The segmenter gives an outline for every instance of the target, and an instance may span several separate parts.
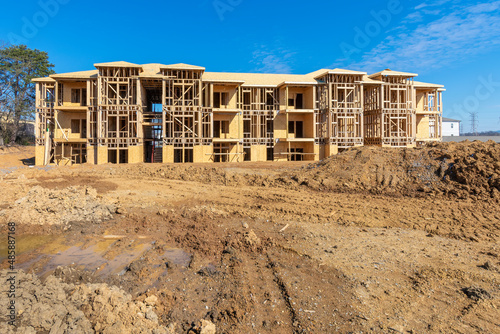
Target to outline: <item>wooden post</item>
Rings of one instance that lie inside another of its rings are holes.
[[[380,86],[380,99],[381,105],[379,111],[378,111],[380,119],[380,136],[381,144],[383,143],[384,131],[384,121],[385,123],[384,114],[384,104],[385,106],[384,99],[384,85],[386,85],[382,83]]]

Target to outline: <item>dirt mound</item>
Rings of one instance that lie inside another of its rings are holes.
[[[168,179],[234,187],[248,186],[263,187],[275,187],[293,189],[303,186],[317,190],[331,192],[367,192],[371,194],[400,195],[413,197],[428,194],[439,194],[453,198],[468,199],[476,199],[500,201],[500,144],[493,142],[466,141],[458,143],[435,143],[419,148],[398,149],[369,146],[353,148],[323,160],[298,169],[282,167],[280,171],[268,173],[250,169],[238,170],[221,164],[213,167],[186,165],[132,165],[110,170],[110,175],[138,178]]]
[[[17,333],[53,332],[61,333],[65,332],[92,333],[96,332],[105,333],[173,333],[173,325],[168,328],[159,324],[156,312],[155,314],[157,297],[153,295],[147,297],[144,302],[132,300],[132,296],[117,287],[104,284],[84,284],[76,285],[64,283],[58,278],[50,275],[43,284],[36,276],[19,271],[16,276],[18,283],[16,290]],[[1,292],[4,297],[0,299],[0,306],[6,310],[9,302],[7,298],[7,285],[3,283]],[[0,333],[15,333],[5,319],[0,322]],[[7,271],[3,269],[0,273],[3,282],[9,277]]]
[[[156,179],[167,179],[192,182],[198,182],[206,184],[212,184],[228,186],[240,186],[244,185],[257,186],[268,186],[281,183],[276,181],[275,175],[262,175],[257,172],[250,170],[243,172],[239,172],[226,167],[224,164],[214,164],[214,167],[209,167],[193,165],[184,165],[180,164],[170,165],[144,165],[127,165],[120,168],[109,171],[109,175],[115,175],[139,178],[149,177]]]
[[[112,202],[98,195],[94,188],[86,186],[73,186],[61,190],[57,189],[48,189],[38,186],[34,186],[25,197],[18,200],[7,209],[0,211],[0,215],[11,221],[20,223],[37,224],[62,225],[77,221],[84,221],[97,223],[111,218],[116,209],[116,205]]]
[[[303,185],[319,190],[336,191],[367,191],[377,194],[385,194],[398,193],[412,196],[419,193],[439,193],[461,198],[484,199],[500,199],[500,144],[490,141],[485,143],[477,141],[473,142],[466,142],[457,143],[435,143],[423,148],[411,149],[401,149],[370,147],[353,148],[342,153],[306,167],[291,174],[292,179]]]

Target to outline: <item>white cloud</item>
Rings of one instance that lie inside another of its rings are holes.
[[[275,48],[273,49],[269,48],[265,45],[260,45],[257,50],[253,51],[253,59],[251,62],[255,64],[254,71],[258,73],[291,73],[292,71],[291,62],[294,54],[296,53],[283,48]]]
[[[426,9],[422,10],[422,12],[426,15],[438,15],[442,12],[441,11],[440,9],[430,10],[424,10]]]
[[[438,7],[450,2],[455,1],[455,2],[458,0],[435,0],[430,3],[426,3],[426,2],[420,4],[414,7],[415,10],[418,10],[429,7]]]
[[[428,4],[424,3],[421,4],[416,6],[415,9],[416,10],[418,10],[426,7],[429,6]]]
[[[466,57],[481,53],[500,44],[500,1],[468,6],[456,7],[447,13],[424,23],[418,21],[418,14],[406,18],[406,27],[397,34],[388,36],[381,42],[363,55],[362,60],[351,65],[351,67],[361,68],[370,72],[389,67],[393,69],[419,71],[436,68],[458,61]],[[431,7],[424,3],[415,8]]]
[[[486,3],[480,4],[473,6],[468,9],[471,13],[482,13],[495,11],[499,9],[500,7],[500,1],[495,1],[491,3]]]
[[[404,22],[411,23],[419,22],[423,21],[423,16],[421,12],[412,12],[405,17]]]

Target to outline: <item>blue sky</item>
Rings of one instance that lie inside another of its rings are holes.
[[[287,73],[304,74],[318,69],[339,67],[360,70],[371,73],[387,68],[420,74],[416,80],[443,84],[447,90],[444,94],[444,116],[462,120],[464,131],[470,131],[469,112],[478,112],[479,131],[500,129],[500,1],[413,0],[404,2],[396,0],[343,2],[335,1],[270,1],[252,0],[130,1],[27,0],[4,2],[0,14],[0,43],[20,43],[48,52],[57,72],[66,72],[91,69],[96,62],[123,60],[136,63],[172,63],[183,62],[206,67],[207,71]]]

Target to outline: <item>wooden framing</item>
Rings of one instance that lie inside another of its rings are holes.
[[[238,109],[242,110],[243,120],[243,147],[248,148],[253,145],[264,145],[270,148],[274,146],[274,134],[273,123],[274,117],[279,109],[279,92],[277,88],[255,87],[240,87],[238,91],[237,102]]]
[[[393,75],[389,74],[375,76],[381,82],[371,83],[365,83],[364,92],[364,136],[366,144],[396,147],[410,147],[415,145],[416,141],[416,130],[415,119],[416,111],[413,104],[414,98],[413,77],[410,75]]]
[[[318,87],[318,95],[320,108],[316,120],[317,131],[319,131],[318,137],[323,138],[325,143],[330,145],[334,145],[341,149],[345,149],[350,147],[363,145],[364,141],[363,130],[363,105],[362,82],[363,74],[344,74],[330,73],[321,78],[322,82]]]
[[[123,149],[142,144],[142,127],[139,126],[139,119],[142,115],[142,106],[140,103],[139,77],[140,68],[134,67],[104,67],[98,67],[97,93],[97,141],[99,145],[103,145],[110,149]]]
[[[37,83],[36,92],[36,120],[35,129],[36,145],[44,145],[46,139],[45,137],[47,133],[51,133],[53,131],[47,131],[48,128],[53,128],[54,124],[54,115],[55,93],[55,82],[41,82]]]
[[[155,162],[159,163],[163,162],[163,132],[164,124],[163,101],[163,80],[158,78],[152,79],[141,79],[142,99],[142,104],[143,108],[142,117],[143,138],[144,148],[144,162]]]
[[[442,136],[441,132],[442,122],[442,88],[436,85],[421,83],[416,83],[415,88],[416,125],[416,139],[417,145],[421,145],[424,143],[432,141],[439,141]]]
[[[425,142],[441,140],[442,94],[443,86],[413,81],[416,74],[386,70],[371,75],[361,72],[337,69],[333,70],[321,70],[304,75],[208,73],[201,67],[183,64],[168,65],[154,64],[139,65],[123,62],[95,64],[96,70],[53,75],[48,78],[36,79],[36,164],[53,162],[70,163],[183,162],[293,160],[318,160],[354,146],[373,145],[396,147],[411,147]]]

